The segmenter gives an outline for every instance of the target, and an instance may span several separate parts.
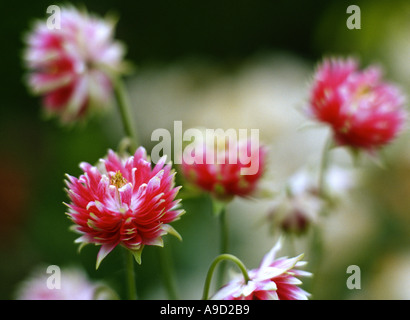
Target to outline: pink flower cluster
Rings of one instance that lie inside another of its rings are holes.
[[[310,100],[310,112],[314,118],[329,125],[332,129],[335,141],[339,144],[369,151],[373,151],[391,142],[403,129],[406,116],[404,108],[405,99],[403,93],[394,85],[382,81],[382,75],[380,69],[376,67],[370,67],[364,70],[359,70],[357,61],[353,59],[326,59],[319,65],[314,77]]]
[[[204,143],[197,145],[192,156],[197,160],[193,163],[182,162],[181,171],[188,182],[211,194],[216,198],[220,200],[229,200],[235,196],[244,197],[249,197],[257,190],[258,183],[263,175],[265,169],[267,149],[263,146],[254,147],[254,142],[250,139],[240,141],[234,144],[229,144],[228,138],[223,146],[211,145]],[[253,166],[257,169],[251,174],[244,174],[244,170],[251,168]],[[250,156],[246,160],[242,159],[242,155]],[[209,160],[211,154],[212,161]]]
[[[42,100],[46,114],[59,116],[63,122],[71,122],[85,116],[91,109],[98,110],[106,109],[111,103],[112,89],[112,77],[121,72],[123,68],[122,60],[124,53],[124,47],[118,42],[113,41],[114,24],[69,7],[63,7],[61,11],[60,28],[50,28],[42,20],[35,24],[34,29],[26,38],[27,46],[24,57],[27,66],[29,70],[28,79],[29,86],[34,94],[42,96]]]
[[[302,261],[303,255],[292,258],[283,257],[279,258],[274,258],[281,247],[281,241],[278,241],[276,245],[265,255],[259,267],[248,271],[249,280],[246,284],[242,275],[237,275],[211,298],[215,300],[307,300],[310,294],[298,286],[303,283],[296,277],[305,276],[311,276],[310,272],[297,269],[306,263]]]
[[[174,175],[169,164],[165,165],[165,156],[152,168],[144,148],[139,147],[133,156],[122,159],[116,154],[110,150],[106,159],[101,159],[101,166],[93,166],[87,163],[81,163],[80,167],[85,172],[78,178],[67,175],[67,191],[71,201],[68,214],[74,224],[74,230],[83,235],[75,241],[82,244],[93,243],[101,246],[97,258],[97,269],[101,262],[116,246],[120,245],[130,250],[139,263],[144,245],[155,245],[162,246],[162,236],[168,233],[180,236],[169,224],[179,218],[184,211],[178,208],[179,200],[174,200],[180,187],[174,187]]]
[[[173,166],[163,157],[153,166],[143,147],[139,147],[132,156],[120,156],[112,150],[96,166],[84,162],[79,165],[83,172],[79,177],[67,175],[66,183],[69,200],[67,214],[73,224],[72,229],[81,236],[74,241],[83,245],[91,243],[100,246],[96,264],[97,269],[108,254],[118,246],[122,246],[131,252],[140,264],[144,245],[163,246],[163,236],[170,234],[180,237],[178,233],[170,224],[179,219],[184,212],[179,206],[180,199],[176,199],[180,187],[175,187]],[[34,29],[26,38],[27,46],[24,59],[29,70],[28,83],[34,94],[40,95],[47,114],[58,116],[64,122],[76,121],[93,111],[105,109],[110,105],[117,78],[124,70],[123,56],[125,48],[118,42],[113,40],[114,24],[66,6],[61,12],[61,27],[52,29],[42,22],[35,24]],[[325,59],[317,68],[310,93],[308,112],[313,119],[326,124],[331,128],[335,144],[372,152],[392,142],[404,128],[407,114],[404,108],[405,100],[403,93],[394,85],[383,81],[381,70],[375,67],[359,70],[358,63],[355,59]],[[267,158],[267,149],[250,139],[233,143],[227,138],[222,146],[202,143],[196,146],[189,163],[184,156],[180,169],[187,182],[210,194],[224,205],[234,197],[249,197],[255,194],[266,168]],[[311,276],[311,273],[298,269],[304,265],[303,254],[292,258],[275,258],[282,245],[280,241],[264,257],[258,268],[248,271],[249,280],[241,275],[233,278],[214,295],[212,299],[243,300],[282,300],[307,299],[311,295],[300,287],[302,283],[299,277]],[[322,204],[317,201],[311,202],[309,197],[291,194],[284,204],[276,207],[271,211],[272,221],[286,232],[304,233]],[[55,298],[67,298],[78,293],[78,297],[86,299],[91,298],[96,289],[80,276],[83,286],[75,286],[75,279],[65,286],[68,291]],[[35,283],[32,290],[27,290],[23,298],[49,298],[49,292],[43,290],[44,284]],[[126,112],[122,112],[124,122],[129,131]],[[243,172],[252,168],[256,169],[249,174]],[[311,215],[309,204],[313,207]]]
[[[36,268],[26,279],[22,281],[17,289],[16,296],[16,300],[110,300],[113,296],[114,292],[104,284],[91,281],[82,269],[75,267],[61,269],[61,278],[59,282],[59,287],[50,289],[48,286],[48,278],[51,276],[42,270],[46,268]]]

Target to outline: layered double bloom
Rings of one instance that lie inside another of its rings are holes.
[[[243,197],[250,197],[257,191],[258,185],[266,169],[266,164],[267,150],[265,146],[260,146],[258,141],[250,139],[243,139],[231,144],[227,137],[222,143],[197,143],[191,157],[195,160],[188,163],[184,157],[181,166],[181,171],[187,181],[201,190],[207,192],[217,199],[224,201],[231,200],[234,196]]]
[[[110,150],[106,159],[101,159],[99,166],[93,166],[87,163],[81,163],[80,167],[85,172],[78,178],[67,175],[67,192],[70,199],[68,215],[74,224],[72,228],[82,236],[75,241],[82,244],[93,243],[101,246],[97,258],[97,269],[101,262],[116,246],[120,245],[131,251],[138,262],[141,262],[141,253],[145,245],[163,246],[162,236],[169,233],[179,236],[179,234],[168,224],[178,219],[184,211],[178,208],[179,200],[175,199],[180,187],[174,187],[174,174],[171,168],[171,164],[165,164],[165,157],[161,158],[153,168],[148,160],[145,149],[140,146],[132,157],[121,158]]]
[[[301,260],[304,254],[292,258],[284,257],[276,258],[277,253],[281,248],[281,239],[276,244],[263,258],[258,268],[253,269],[248,271],[249,281],[245,282],[243,276],[239,274],[235,276],[212,297],[213,300],[307,300],[310,294],[299,286],[303,283],[298,277],[311,277],[312,273],[299,269],[307,263]]]
[[[389,143],[403,130],[406,114],[404,107],[405,97],[397,86],[383,81],[381,70],[373,66],[363,70],[358,70],[358,62],[353,59],[326,59],[319,66],[314,76],[309,105],[309,111],[315,119],[329,125],[333,131],[334,139],[338,145],[347,146],[372,152]]]
[[[125,70],[123,61],[124,49],[123,45],[113,39],[114,23],[88,14],[71,7],[61,7],[60,28],[51,28],[43,21],[38,21],[26,38],[27,47],[24,54],[24,59],[28,72],[28,86],[34,94],[42,97],[42,102],[46,115],[57,116],[64,123],[75,121],[94,111],[103,110],[109,107],[112,101],[113,79]]]

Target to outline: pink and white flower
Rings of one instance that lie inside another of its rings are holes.
[[[216,143],[203,142],[196,144],[191,156],[194,161],[188,162],[184,156],[182,160],[181,171],[187,181],[201,190],[208,192],[217,199],[225,201],[231,199],[235,196],[244,197],[252,196],[256,191],[260,180],[265,170],[266,157],[267,151],[265,147],[261,146],[252,139],[240,140],[233,143],[227,137],[222,144],[220,140]],[[244,173],[247,169],[250,174]]]
[[[113,40],[114,23],[79,11],[72,7],[61,7],[60,28],[49,28],[45,21],[36,22],[33,29],[26,38],[27,48],[24,55],[25,63],[29,71],[28,78],[28,86],[34,94],[42,96],[42,101],[46,115],[58,115],[63,122],[70,122],[82,118],[91,111],[106,109],[111,104],[113,87],[112,78],[122,72],[124,68],[123,62],[124,48],[119,42]]]
[[[236,276],[218,291],[212,298],[214,300],[307,300],[310,294],[298,286],[303,283],[297,278],[303,276],[312,276],[310,272],[297,269],[307,263],[302,260],[303,254],[293,258],[282,257],[280,258],[274,258],[281,247],[280,239],[275,246],[264,257],[259,267],[248,271],[249,280],[246,284],[242,274]]]
[[[162,157],[152,169],[145,150],[142,146],[136,150],[135,155],[122,159],[110,149],[106,159],[101,159],[101,166],[93,166],[87,163],[81,163],[80,167],[85,172],[78,178],[67,175],[67,192],[71,202],[68,206],[69,210],[67,214],[74,223],[73,230],[83,235],[75,241],[82,244],[93,243],[101,246],[97,258],[97,269],[101,261],[119,244],[132,252],[137,262],[141,263],[141,253],[145,245],[163,246],[162,236],[170,233],[180,238],[179,234],[168,224],[178,219],[185,211],[178,209],[179,200],[174,200],[180,188],[174,186],[174,174],[170,163],[165,165],[166,157]]]
[[[358,70],[358,62],[353,59],[325,59],[318,67],[314,76],[309,105],[309,112],[316,120],[326,123],[332,128],[335,140],[338,145],[373,151],[391,142],[403,129],[406,117],[406,113],[404,108],[405,98],[403,94],[397,86],[382,81],[382,73],[380,69],[373,66],[363,70]]]
[[[102,283],[91,281],[82,269],[73,267],[61,269],[61,278],[58,282],[58,286],[49,287],[50,274],[45,273],[46,268],[38,267],[17,287],[16,296],[16,300],[106,300],[114,298],[117,295],[108,287]]]

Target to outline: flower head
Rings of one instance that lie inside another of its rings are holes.
[[[246,284],[242,275],[237,275],[227,284],[220,289],[212,298],[215,300],[306,300],[311,295],[298,286],[303,283],[296,277],[305,276],[311,276],[312,273],[297,269],[307,263],[301,261],[303,254],[293,258],[282,257],[280,258],[275,258],[276,254],[281,247],[281,241],[277,241],[279,242],[271,249],[269,253],[265,255],[259,267],[248,271],[249,280]]]
[[[42,101],[46,114],[59,116],[62,122],[70,122],[83,117],[92,109],[97,110],[105,109],[111,104],[112,96],[112,77],[122,72],[123,68],[122,58],[124,53],[124,48],[119,42],[113,41],[114,23],[79,11],[72,7],[62,7],[60,13],[60,27],[52,28],[43,21],[38,21],[26,39],[27,46],[24,56],[25,63],[29,71],[28,78],[28,84],[33,94],[42,96]]]
[[[75,241],[82,244],[93,243],[101,246],[97,258],[97,268],[106,255],[119,245],[131,250],[139,264],[142,250],[145,245],[163,245],[162,236],[169,233],[179,236],[179,234],[168,224],[178,219],[184,211],[178,209],[179,200],[174,200],[180,187],[174,187],[174,174],[171,169],[171,164],[165,165],[165,157],[161,158],[153,168],[147,158],[145,148],[139,147],[133,156],[122,159],[110,149],[106,159],[101,159],[101,165],[97,167],[86,163],[81,163],[80,167],[85,172],[78,178],[67,175],[68,196],[70,200],[68,215],[74,223],[74,230],[83,235]]]
[[[319,121],[326,123],[332,128],[335,140],[338,144],[369,151],[373,151],[391,142],[400,132],[404,125],[406,114],[404,107],[405,99],[402,93],[396,86],[382,81],[382,75],[380,69],[375,67],[370,67],[364,70],[358,70],[358,62],[352,59],[326,59],[319,65],[314,77],[310,100],[310,113]]]
[[[185,153],[182,162],[181,170],[187,181],[198,187],[202,190],[210,193],[216,198],[220,200],[230,200],[233,196],[246,197],[252,195],[257,188],[259,180],[263,174],[266,160],[266,149],[253,139],[240,140],[238,141],[229,137],[219,137],[216,142],[212,139],[211,144],[208,140],[204,142],[196,143],[194,148],[188,158]]]
[[[72,267],[61,269],[61,279],[59,279],[58,284],[51,282],[51,288],[50,285],[50,275],[45,272],[46,268],[40,267],[33,271],[31,275],[20,284],[17,289],[16,296],[16,300],[101,300],[106,300],[112,298],[114,292],[104,284],[91,281],[82,269]]]
[[[298,235],[306,234],[310,227],[318,222],[322,213],[332,209],[333,211],[348,194],[359,182],[360,178],[357,172],[343,168],[337,165],[331,165],[327,170],[323,183],[326,189],[326,196],[320,195],[317,177],[317,172],[306,167],[300,169],[289,178],[283,191],[275,200],[269,210],[267,216],[267,221],[272,232],[281,231]]]
[[[281,199],[270,208],[267,218],[272,232],[278,229],[286,233],[301,235],[306,233],[315,221],[321,209],[321,203],[319,198],[307,194],[295,196],[288,195]]]

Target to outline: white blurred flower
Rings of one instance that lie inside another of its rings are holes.
[[[332,165],[325,171],[324,185],[328,194],[336,198],[341,197],[349,190],[357,184],[359,177],[357,172],[352,168],[344,168],[338,165]],[[297,171],[289,180],[287,188],[290,193],[294,195],[303,194],[307,192],[313,193],[317,193],[318,183],[318,173],[314,170],[305,167]]]
[[[329,205],[346,195],[347,191],[353,187],[357,181],[357,176],[350,170],[334,165],[328,168],[325,175],[324,182],[326,188],[328,199],[322,199],[318,192],[318,176],[316,172],[305,167],[299,170],[293,175],[289,179],[284,191],[273,203],[268,211],[267,217],[270,224],[270,230],[273,232],[278,229],[287,233],[304,234],[308,229],[310,225],[317,223],[321,213],[328,208]],[[331,199],[331,203],[326,202]]]
[[[110,288],[103,284],[94,282],[90,280],[82,269],[72,267],[70,268],[61,269],[61,282],[59,286],[50,287],[48,280],[52,276],[58,276],[56,275],[46,273],[47,267],[39,267],[34,270],[28,278],[21,282],[16,291],[16,300],[105,300],[117,298],[115,293]]]

